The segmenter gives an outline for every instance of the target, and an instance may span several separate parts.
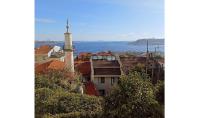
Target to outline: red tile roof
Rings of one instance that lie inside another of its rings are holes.
[[[65,63],[57,60],[53,60],[40,64],[36,64],[35,67],[35,73],[38,74],[45,74],[52,70],[57,70],[62,71],[64,72]],[[77,73],[69,72],[65,72],[64,74],[65,77],[69,78],[69,81],[73,81],[73,79],[76,75],[75,74]]]
[[[82,57],[83,56],[91,56],[92,54],[93,53],[85,52],[80,52],[78,56]]]
[[[35,65],[35,73],[46,73],[48,68],[48,67],[52,61],[50,61],[40,64]]]
[[[64,68],[64,62],[63,62],[56,60],[52,60],[41,64],[36,64],[35,67],[35,73],[45,73],[49,70],[63,70]]]
[[[130,72],[128,71],[135,67],[138,63],[143,64],[145,65],[146,63],[146,57],[141,57],[130,56],[126,57],[120,57],[120,59],[122,66],[122,71],[127,74]]]
[[[86,61],[82,63],[77,65],[76,67],[79,72],[84,76],[85,75],[90,75],[91,73],[91,65],[89,61]]]
[[[87,62],[88,62],[90,61],[78,60],[74,60],[74,65],[77,66],[80,64]]]
[[[109,51],[107,52],[99,52],[95,54],[92,55],[94,56],[112,56],[113,54]]]
[[[99,94],[93,82],[90,81],[86,83],[85,86],[85,90],[86,94],[91,95],[99,96]]]
[[[44,46],[41,46],[35,49],[35,54],[46,54],[53,48],[47,45],[42,45]]]
[[[48,69],[51,69],[60,70],[64,69],[65,65],[65,63],[61,61],[55,60],[53,60],[48,67]]]

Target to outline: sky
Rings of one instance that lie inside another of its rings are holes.
[[[74,41],[133,41],[142,38],[164,38],[164,0],[35,0],[35,40],[55,40],[64,41],[64,32],[66,32],[66,25],[67,19],[69,19],[70,31],[72,35]]]

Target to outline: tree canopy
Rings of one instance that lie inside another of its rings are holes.
[[[124,75],[121,77],[117,87],[114,88],[109,95],[105,97],[105,114],[110,118],[116,118],[114,117],[123,118],[149,118],[147,117],[156,118],[161,118],[164,116],[161,107],[155,97],[154,87],[153,86],[149,80],[150,79],[145,79],[139,72],[133,71],[135,72],[132,72],[128,75]]]
[[[164,82],[160,81],[154,86],[148,78],[146,74],[143,74],[143,66],[139,65],[136,69],[131,70],[128,75],[122,75],[118,82],[118,85],[114,86],[109,94],[103,98],[101,97],[91,96],[83,94],[83,95],[78,93],[73,90],[75,90],[75,86],[79,85],[79,74],[76,75],[73,84],[70,83],[63,73],[58,71],[54,71],[49,74],[39,74],[35,76],[35,114],[36,118],[97,118],[164,118]]]
[[[52,117],[61,118],[65,117],[68,118],[76,118],[77,116],[82,118],[90,116],[90,118],[94,117],[100,117],[103,111],[103,99],[100,97],[85,95],[80,94],[75,91],[77,86],[79,85],[79,76],[75,76],[74,81],[72,84],[68,81],[68,78],[65,78],[63,73],[58,71],[51,71],[51,73],[49,74],[37,74],[35,77],[35,114],[36,118],[48,118]]]

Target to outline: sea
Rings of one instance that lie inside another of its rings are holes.
[[[73,46],[75,50],[75,53],[86,52],[90,52],[94,53],[102,51],[122,52],[146,52],[147,47],[146,45],[142,45],[128,44],[131,42],[125,41],[109,41],[111,42],[103,41],[95,41],[91,42],[87,41],[73,41]],[[55,46],[55,45],[59,46],[63,48],[64,44],[65,43],[60,41],[58,42],[53,42],[43,41],[41,42],[35,42],[35,48],[36,48],[42,45],[48,45]],[[149,45],[148,47],[149,51],[154,52],[156,49],[156,52],[161,52],[159,53],[164,54],[164,45]]]

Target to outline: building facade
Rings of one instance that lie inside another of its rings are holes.
[[[90,59],[91,65],[91,80],[94,84],[99,93],[99,95],[103,96],[109,93],[111,89],[114,85],[117,85],[119,78],[121,74],[120,66],[114,55],[109,54],[111,55],[104,54],[106,55],[100,54],[95,54],[97,55],[92,55],[94,56]]]

